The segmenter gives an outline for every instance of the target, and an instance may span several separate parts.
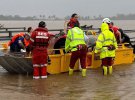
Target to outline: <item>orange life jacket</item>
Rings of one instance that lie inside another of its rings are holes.
[[[29,46],[30,42],[30,40],[26,40],[24,37],[24,43],[25,47]]]
[[[12,43],[19,37],[24,37],[25,33],[22,32],[22,33],[17,34],[12,37],[11,41],[9,41],[8,46],[12,45],[10,44]]]

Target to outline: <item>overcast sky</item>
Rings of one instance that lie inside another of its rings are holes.
[[[44,15],[48,16],[51,15],[55,15],[59,17],[65,17],[66,15],[70,15],[75,12],[79,14],[78,15],[86,16],[87,15],[93,17],[93,16],[97,16],[101,14],[103,16],[113,16],[119,13],[127,14],[134,13],[135,13],[135,0],[0,0],[0,15],[13,15],[28,16],[32,16],[37,15],[35,16]]]

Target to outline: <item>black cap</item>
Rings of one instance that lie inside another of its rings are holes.
[[[46,25],[47,24],[43,21],[39,22],[38,28],[39,27],[43,27],[43,29]]]

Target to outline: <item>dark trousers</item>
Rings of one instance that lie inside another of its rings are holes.
[[[86,69],[86,59],[87,49],[83,49],[81,50],[73,51],[71,55],[70,64],[70,68],[73,69],[74,69],[74,66],[77,60],[80,59],[81,67],[84,69]]]
[[[105,57],[107,58],[103,58],[102,61],[102,66],[112,66],[114,62],[113,58],[111,57]]]
[[[22,48],[18,45],[12,44],[10,46],[10,52],[20,52]]]

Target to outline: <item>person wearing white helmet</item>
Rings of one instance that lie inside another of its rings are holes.
[[[110,31],[113,32],[117,41],[117,43],[121,43],[122,41],[121,37],[121,33],[119,31],[117,27],[113,26],[113,22],[108,18],[104,18],[102,21],[103,23],[107,23],[109,26]]]
[[[101,21],[104,23],[104,22],[107,23],[111,23],[112,22],[109,18],[105,18]]]
[[[102,64],[101,64],[103,68],[103,74],[106,75],[108,74],[109,71],[109,74],[112,74],[113,70],[112,64],[113,66],[113,60],[115,56],[115,51],[117,48],[117,44],[116,39],[114,35],[109,29],[109,27],[107,23],[105,22],[104,21],[101,25],[101,32],[98,36],[96,43],[95,50],[94,52],[96,53],[100,53],[100,57]]]

